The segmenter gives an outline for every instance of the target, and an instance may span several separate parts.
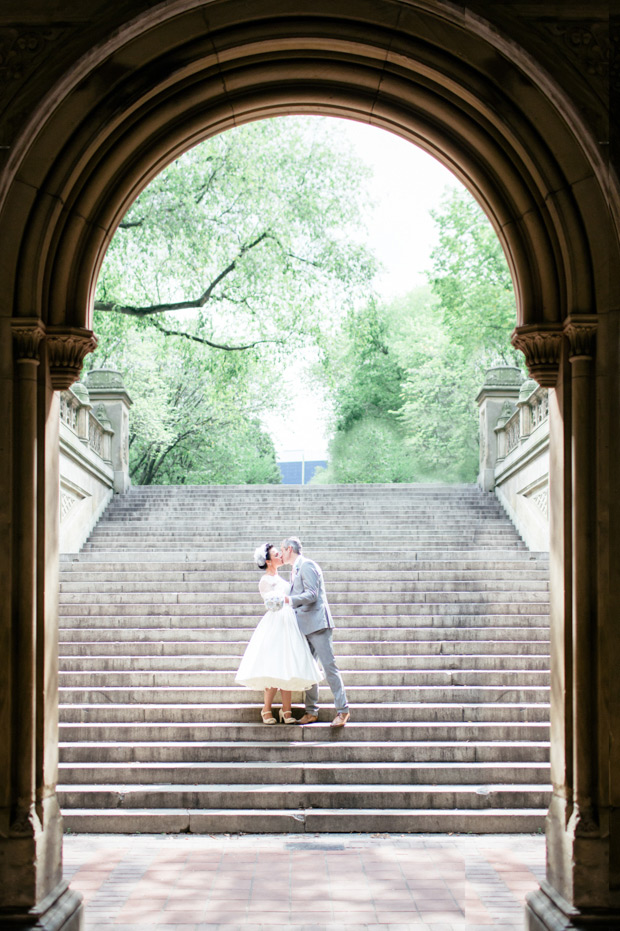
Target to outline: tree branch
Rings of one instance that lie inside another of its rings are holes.
[[[182,331],[172,330],[165,327],[158,321],[153,320],[150,324],[167,336],[179,336],[208,346],[214,348],[229,351],[239,351],[249,349],[263,343],[279,343],[283,341],[274,339],[260,339],[248,344],[238,345],[229,345],[219,344],[202,337]]]
[[[156,304],[142,307],[137,307],[110,302],[95,301],[95,310],[120,313],[141,318],[155,314],[170,311],[197,309],[203,307],[209,300],[218,284],[235,269],[240,258],[267,238],[273,238],[272,234],[268,229],[254,240],[242,246],[237,257],[224,268],[209,285],[198,299],[178,302]]]

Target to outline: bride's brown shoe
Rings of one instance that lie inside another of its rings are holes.
[[[315,723],[318,719],[318,715],[314,715],[306,713],[297,722],[297,724],[302,725],[310,724]]]

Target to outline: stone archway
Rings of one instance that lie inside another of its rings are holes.
[[[48,927],[78,927],[80,903],[60,885],[61,825],[54,792],[56,773],[57,410],[54,389],[68,386],[78,375],[84,355],[94,347],[90,324],[94,287],[107,245],[128,204],[162,167],[195,142],[239,123],[285,113],[321,113],[369,122],[417,143],[449,166],[484,206],[504,247],[515,281],[518,310],[515,344],[524,351],[532,375],[552,392],[552,770],[554,793],[548,823],[548,884],[529,903],[530,928],[567,927],[582,919],[620,922],[617,780],[613,780],[618,724],[613,660],[620,647],[613,614],[620,586],[612,555],[620,542],[620,512],[611,490],[612,464],[618,458],[619,302],[609,270],[618,267],[618,187],[576,102],[580,82],[566,69],[567,93],[541,62],[550,45],[529,46],[518,16],[491,23],[478,12],[440,0],[303,1],[294,3],[178,0],[153,6],[131,19],[113,10],[73,39],[74,61],[44,62],[33,80],[40,92],[11,148],[0,182],[0,221],[5,232],[0,278],[4,299],[2,371],[12,400],[13,431],[0,454],[6,480],[3,567],[10,604],[0,623],[9,663],[0,698],[0,716],[10,737],[1,760],[3,795],[0,840],[0,913],[26,928],[34,912],[47,916]]]

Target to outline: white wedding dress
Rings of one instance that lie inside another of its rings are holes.
[[[306,639],[300,631],[293,609],[289,604],[284,604],[281,609],[267,612],[259,622],[247,646],[235,679],[237,683],[255,690],[272,687],[288,690],[303,690],[321,681],[323,675],[311,652]],[[260,580],[259,591],[264,599],[272,593],[287,595],[291,585],[277,575],[273,576],[266,574]]]

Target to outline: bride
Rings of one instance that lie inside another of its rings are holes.
[[[259,583],[259,591],[268,610],[257,626],[249,642],[242,659],[235,680],[239,684],[255,690],[264,688],[264,705],[260,715],[264,724],[276,724],[271,708],[276,692],[281,689],[282,705],[278,718],[287,725],[297,723],[291,709],[292,691],[306,689],[323,678],[321,671],[310,651],[306,638],[301,634],[293,609],[283,601],[290,590],[290,584],[278,576],[277,569],[284,563],[277,547],[267,542],[258,547],[253,555],[256,565],[265,572]]]

